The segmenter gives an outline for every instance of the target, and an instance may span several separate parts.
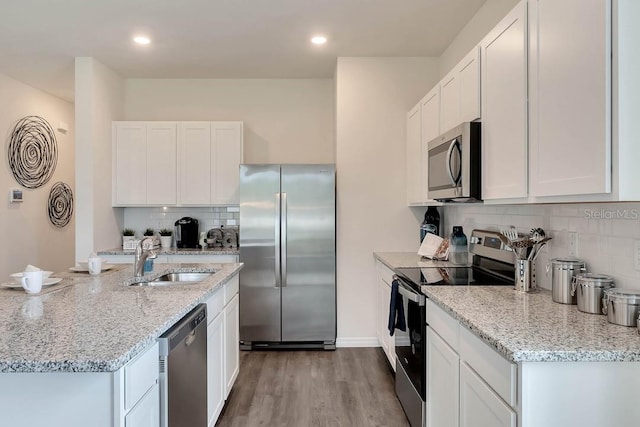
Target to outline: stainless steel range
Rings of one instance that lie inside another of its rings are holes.
[[[401,299],[402,310],[397,310],[396,315],[402,315],[405,328],[395,328],[396,374],[396,393],[412,427],[422,426],[426,416],[426,356],[426,322],[425,297],[420,290],[422,285],[437,286],[514,286],[514,256],[512,251],[504,246],[498,236],[498,232],[481,230],[473,230],[470,240],[469,250],[472,255],[471,266],[458,266],[403,268],[396,269],[394,278],[398,288],[397,298]],[[436,389],[429,393],[437,393]]]

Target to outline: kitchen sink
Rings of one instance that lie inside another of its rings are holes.
[[[177,273],[168,273],[150,281],[134,283],[130,286],[166,286],[178,284],[197,284],[208,278],[215,273],[205,272],[179,272]]]

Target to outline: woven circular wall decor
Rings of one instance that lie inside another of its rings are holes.
[[[73,194],[71,188],[66,184],[62,182],[55,183],[51,189],[48,200],[48,213],[51,223],[55,226],[61,228],[66,226],[70,222],[73,212]]]
[[[16,181],[24,187],[32,189],[41,187],[50,180],[56,168],[58,153],[55,132],[46,120],[38,116],[26,116],[17,123],[12,132],[8,149],[9,166]]]

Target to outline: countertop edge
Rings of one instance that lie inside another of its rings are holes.
[[[566,351],[556,350],[511,350],[498,339],[487,333],[470,319],[461,315],[441,300],[434,294],[430,292],[427,286],[423,286],[422,291],[430,300],[458,321],[472,333],[509,361],[515,363],[542,362],[634,362],[640,361],[640,347],[637,352],[629,351],[593,350],[570,350]]]
[[[239,255],[240,252],[238,247],[234,248],[222,248],[200,249],[184,249],[172,248],[168,249],[156,248],[155,251],[157,255],[235,255]],[[97,251],[96,254],[100,256],[126,256],[135,255],[133,250],[126,251],[121,248],[113,248]]]

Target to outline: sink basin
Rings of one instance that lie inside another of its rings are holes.
[[[212,273],[200,272],[181,272],[177,273],[169,273],[161,276],[153,280],[153,282],[200,282],[204,280],[212,275]]]
[[[206,272],[180,272],[176,273],[171,273],[165,274],[153,280],[145,282],[134,283],[130,286],[166,286],[178,284],[196,284],[201,282],[211,276],[214,273]]]

